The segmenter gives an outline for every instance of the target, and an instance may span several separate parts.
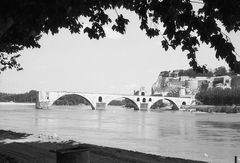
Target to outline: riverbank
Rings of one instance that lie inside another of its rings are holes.
[[[222,106],[206,105],[188,105],[184,106],[180,109],[192,112],[198,112],[215,113],[240,113],[240,106],[234,106],[236,105],[230,106]]]
[[[114,148],[100,146],[88,144],[84,144],[77,142],[69,140],[68,141],[60,139],[56,134],[50,135],[44,135],[42,134],[34,135],[23,133],[17,133],[12,131],[0,130],[0,162],[15,163],[21,162],[28,163],[56,163],[56,154],[48,151],[53,150],[66,148],[70,148],[78,146],[86,147],[89,151],[90,155],[90,163],[134,163],[132,162],[140,163],[205,163],[201,161],[196,161],[177,158],[166,157],[126,150]]]

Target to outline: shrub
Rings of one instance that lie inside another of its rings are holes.
[[[220,113],[221,112],[222,113],[226,113],[227,109],[224,105],[223,107],[222,105]]]

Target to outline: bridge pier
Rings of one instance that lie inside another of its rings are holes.
[[[49,92],[39,91],[38,94],[38,98],[36,100],[35,108],[38,109],[50,109],[50,107],[52,104],[50,97],[50,93]]]
[[[36,103],[35,108],[38,109],[50,109],[51,103],[50,101],[39,101],[37,102]]]
[[[148,103],[140,103],[140,108],[138,109],[143,110],[149,110]]]
[[[106,107],[106,103],[104,102],[97,102],[96,105],[95,110],[99,110],[107,108]]]

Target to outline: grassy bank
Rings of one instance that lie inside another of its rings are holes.
[[[193,106],[186,106],[185,108],[188,110],[192,110],[200,112],[204,112],[211,113],[213,112],[218,113],[240,113],[240,106],[222,106],[206,105],[197,105]]]

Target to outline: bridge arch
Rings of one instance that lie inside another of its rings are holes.
[[[63,94],[52,100],[49,107],[53,105],[56,101],[62,97],[67,96],[73,95],[78,96],[82,98],[86,101],[89,103],[87,104],[91,104],[90,105],[93,110],[95,108],[92,103],[89,99],[81,95],[76,93],[70,93],[72,94],[65,93],[67,94]]]
[[[128,100],[134,104],[134,108],[135,110],[139,110],[139,107],[135,101],[129,98],[122,96],[124,97],[119,97],[127,100]],[[113,101],[114,100],[119,99],[120,98],[116,98],[112,99],[106,103],[106,106],[110,104],[109,103]],[[139,98],[139,100],[140,100],[140,99]]]
[[[186,105],[188,101],[188,99],[184,100],[185,99],[180,99],[169,97],[170,98],[166,97],[164,97],[158,100],[154,100],[152,101],[153,103],[148,107],[151,108],[155,105],[157,105],[158,102],[162,100],[166,100],[170,102],[173,106],[172,109],[174,110],[178,110],[181,106],[182,105],[186,104],[184,105]]]
[[[177,105],[174,101],[167,98],[164,98],[164,100],[166,100],[170,102],[173,106],[172,109],[175,110],[179,109]]]
[[[162,99],[169,101],[172,105],[173,103],[173,105],[172,109],[175,110],[179,110],[180,107],[179,104],[178,104],[172,100],[168,98],[164,98]],[[182,103],[185,102],[186,103],[184,100]]]
[[[150,106],[149,105],[149,109],[153,109],[151,108],[156,105],[161,101],[162,101],[162,99],[160,99],[153,102],[151,101],[148,102],[152,102]],[[149,101],[151,99],[150,97]],[[163,102],[161,102],[161,103],[162,103]]]

